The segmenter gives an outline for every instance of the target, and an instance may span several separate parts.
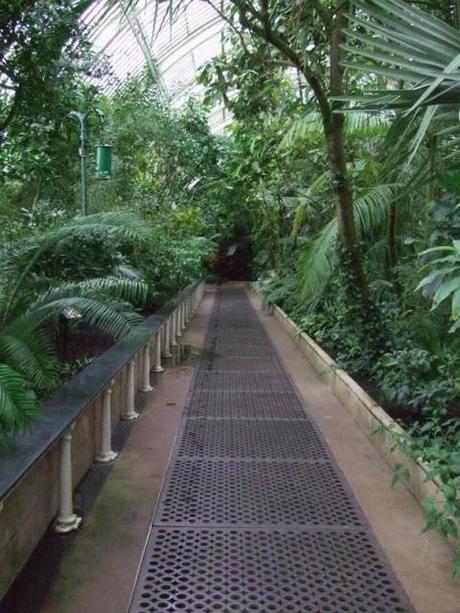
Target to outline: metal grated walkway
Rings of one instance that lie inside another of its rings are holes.
[[[209,328],[205,351],[198,366],[140,569],[130,609],[131,613],[150,611],[203,613],[332,612],[393,613],[413,610],[382,552],[361,510],[319,431],[306,414],[290,380],[243,289],[219,289]]]

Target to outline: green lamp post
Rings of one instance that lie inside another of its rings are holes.
[[[96,173],[98,178],[107,180],[111,178],[112,151],[112,146],[105,144],[97,144],[96,147]]]
[[[80,211],[82,216],[86,216],[88,211],[88,199],[89,201],[88,190],[87,169],[85,144],[86,138],[86,113],[72,111],[68,115],[77,119],[80,124],[80,145],[81,175],[81,207]]]
[[[70,112],[69,116],[78,120],[80,124],[80,149],[81,171],[81,205],[80,209],[82,217],[88,214],[89,203],[87,163],[86,142],[86,118],[90,112],[94,112],[99,118],[102,124],[104,117],[102,112],[98,109],[85,113],[74,111]],[[96,145],[96,172],[98,178],[107,179],[111,178],[112,147],[106,144]]]

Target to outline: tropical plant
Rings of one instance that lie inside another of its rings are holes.
[[[302,297],[310,303],[318,298],[324,291],[331,276],[337,264],[338,230],[337,218],[334,218],[322,228],[318,236],[303,248],[300,255],[298,268],[299,272],[299,281]],[[361,196],[355,199],[354,208],[355,223],[359,237],[363,238],[384,224],[388,217],[389,205],[398,198],[398,185],[379,185]]]
[[[58,250],[70,240],[103,233],[119,240],[142,241],[148,240],[148,232],[144,224],[132,214],[114,213],[95,215],[73,220],[67,224],[3,247],[0,259],[0,437],[3,441],[8,434],[22,430],[38,413],[37,393],[50,392],[57,383],[57,362],[51,333],[63,318],[69,317],[96,327],[114,337],[122,336],[143,319],[132,308],[131,304],[143,306],[151,294],[144,283],[124,278],[121,274],[72,282],[61,282],[41,276],[36,272],[38,264],[54,249]],[[80,257],[85,257],[85,253],[80,252]]]
[[[349,43],[341,47],[360,60],[352,59],[343,60],[342,64],[349,68],[373,75],[377,74],[384,78],[385,89],[375,89],[354,96],[342,97],[353,104],[353,108],[372,112],[393,109],[400,113],[399,130],[402,138],[407,138],[408,131],[415,121],[418,127],[412,137],[413,149],[410,162],[423,141],[434,121],[438,122],[437,132],[447,138],[451,146],[458,143],[458,106],[460,102],[460,42],[457,29],[439,18],[401,0],[353,0],[353,7],[349,15],[350,26],[345,31]]]
[[[431,268],[435,269],[422,279],[417,287],[417,290],[422,290],[424,295],[432,299],[432,309],[435,309],[446,300],[450,298],[451,304],[451,320],[454,322],[450,329],[450,333],[456,331],[460,326],[460,240],[454,240],[451,246],[442,246],[434,247],[424,251],[419,255],[428,261],[423,267],[423,269]]]

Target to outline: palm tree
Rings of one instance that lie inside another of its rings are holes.
[[[341,47],[355,57],[341,62],[345,66],[372,75],[378,75],[387,80],[387,88],[368,92],[364,95],[341,97],[341,101],[348,100],[352,105],[351,111],[362,110],[373,112],[392,109],[398,112],[401,124],[399,129],[402,139],[407,138],[408,130],[415,124],[419,125],[413,138],[412,152],[408,164],[412,160],[435,119],[440,126],[439,130],[449,141],[450,146],[458,144],[460,92],[460,38],[458,30],[438,18],[400,0],[354,0],[349,18],[350,26],[345,31],[348,43]]]

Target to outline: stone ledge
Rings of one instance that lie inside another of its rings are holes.
[[[438,480],[428,479],[429,466],[421,461],[414,461],[399,449],[394,447],[394,441],[391,432],[402,435],[404,431],[362,387],[343,370],[337,367],[333,359],[310,337],[297,326],[280,307],[274,306],[271,313],[299,348],[318,373],[326,380],[328,386],[332,392],[351,414],[368,436],[372,443],[380,452],[393,469],[402,464],[409,472],[410,476],[409,480],[401,479],[404,484],[420,504],[428,496],[432,496],[442,503],[445,499]],[[448,539],[453,544],[458,544],[458,539]]]

